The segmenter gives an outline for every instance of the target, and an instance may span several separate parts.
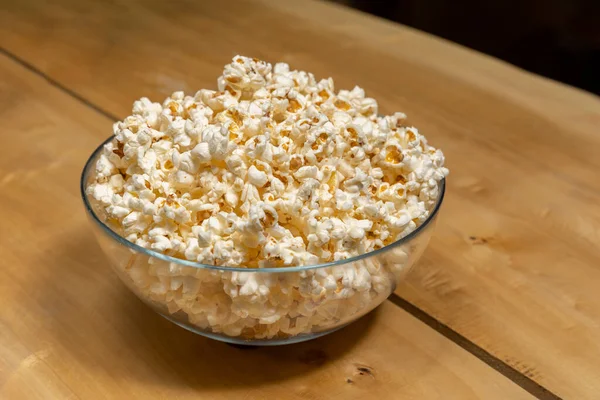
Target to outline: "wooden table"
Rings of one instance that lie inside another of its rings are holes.
[[[209,1],[119,0],[100,2],[72,0],[0,0],[0,118],[0,222],[0,399],[234,399],[355,399],[600,399],[600,157],[600,102],[597,97],[527,73],[496,60],[407,28],[331,4],[301,1]],[[380,309],[344,330],[312,342],[278,348],[239,349],[193,335],[160,318],[129,293],[110,270],[89,229],[78,194],[78,175],[90,151],[111,133],[111,122],[128,115],[133,100],[144,95],[159,101],[173,91],[213,87],[223,65],[237,53],[291,64],[322,77],[333,76],[339,88],[359,84],[380,101],[382,112],[401,110],[446,154],[451,172],[446,200],[434,239],[415,272]]]

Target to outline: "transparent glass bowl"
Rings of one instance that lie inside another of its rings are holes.
[[[444,196],[445,180],[440,182],[439,196],[429,218],[414,231],[402,239],[375,251],[340,261],[317,265],[280,268],[258,269],[227,267],[202,264],[172,257],[131,243],[107,226],[99,216],[104,212],[86,193],[85,188],[95,177],[95,165],[104,145],[110,141],[112,136],[96,149],[85,165],[80,183],[82,197],[96,237],[116,273],[130,290],[162,316],[180,326],[198,334],[229,343],[249,345],[275,345],[305,341],[328,334],[358,319],[378,306],[394,291],[397,284],[412,268],[426,247],[433,232],[436,218]]]

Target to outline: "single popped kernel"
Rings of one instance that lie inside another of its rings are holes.
[[[88,185],[87,192],[112,228],[131,242],[177,258],[212,265],[248,268],[272,268],[310,265],[338,261],[380,249],[409,234],[429,218],[439,196],[439,183],[448,174],[441,151],[432,147],[417,129],[407,124],[405,113],[379,117],[377,103],[360,88],[335,91],[332,78],[317,81],[311,73],[293,70],[285,63],[272,64],[236,55],[217,80],[217,91],[202,89],[192,96],[176,91],[161,104],[143,98],[133,103],[132,115],[114,124],[114,139],[105,146],[95,166],[95,180]],[[369,307],[373,300],[389,293],[394,285],[393,275],[402,269],[403,262],[390,263],[386,268],[365,261],[357,264],[302,272],[277,279],[269,274],[228,272],[199,269],[191,272],[173,263],[163,268],[152,263],[129,266],[126,271],[140,291],[173,313],[184,311],[195,326],[233,336],[263,338],[307,332]],[[407,253],[398,253],[401,259],[408,259]]]

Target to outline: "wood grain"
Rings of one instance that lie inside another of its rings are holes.
[[[0,136],[0,187],[2,191],[0,218],[3,222],[0,250],[3,266],[0,272],[0,384],[0,399],[135,399],[168,398],[187,399],[274,398],[297,399],[356,399],[371,395],[386,399],[408,398],[429,399],[528,399],[532,396],[473,356],[388,301],[375,312],[351,326],[327,337],[303,344],[274,348],[243,350],[194,335],[161,318],[131,294],[108,267],[107,261],[95,241],[85,216],[78,191],[79,174],[87,157],[110,128],[111,121],[48,83],[44,79],[0,54],[0,106],[4,132]]]
[[[142,1],[86,2],[63,0],[41,5],[31,0],[6,3],[0,12],[0,42],[5,48],[102,109],[121,118],[128,114],[132,100],[143,95],[159,100],[174,90],[194,91],[202,87],[213,87],[223,65],[236,53],[290,63],[296,68],[313,71],[319,77],[333,76],[339,88],[359,84],[380,101],[383,113],[401,109],[438,146],[445,151],[451,171],[447,197],[434,238],[420,266],[396,293],[548,389],[565,398],[595,399],[600,389],[600,298],[596,295],[600,274],[600,219],[599,200],[600,101],[596,97],[522,71],[488,57],[401,26],[335,6],[313,2],[274,1],[164,2],[156,0]]]

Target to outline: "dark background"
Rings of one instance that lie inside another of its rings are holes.
[[[504,60],[532,72],[600,94],[600,0],[505,0],[387,0],[330,0],[431,33]]]

